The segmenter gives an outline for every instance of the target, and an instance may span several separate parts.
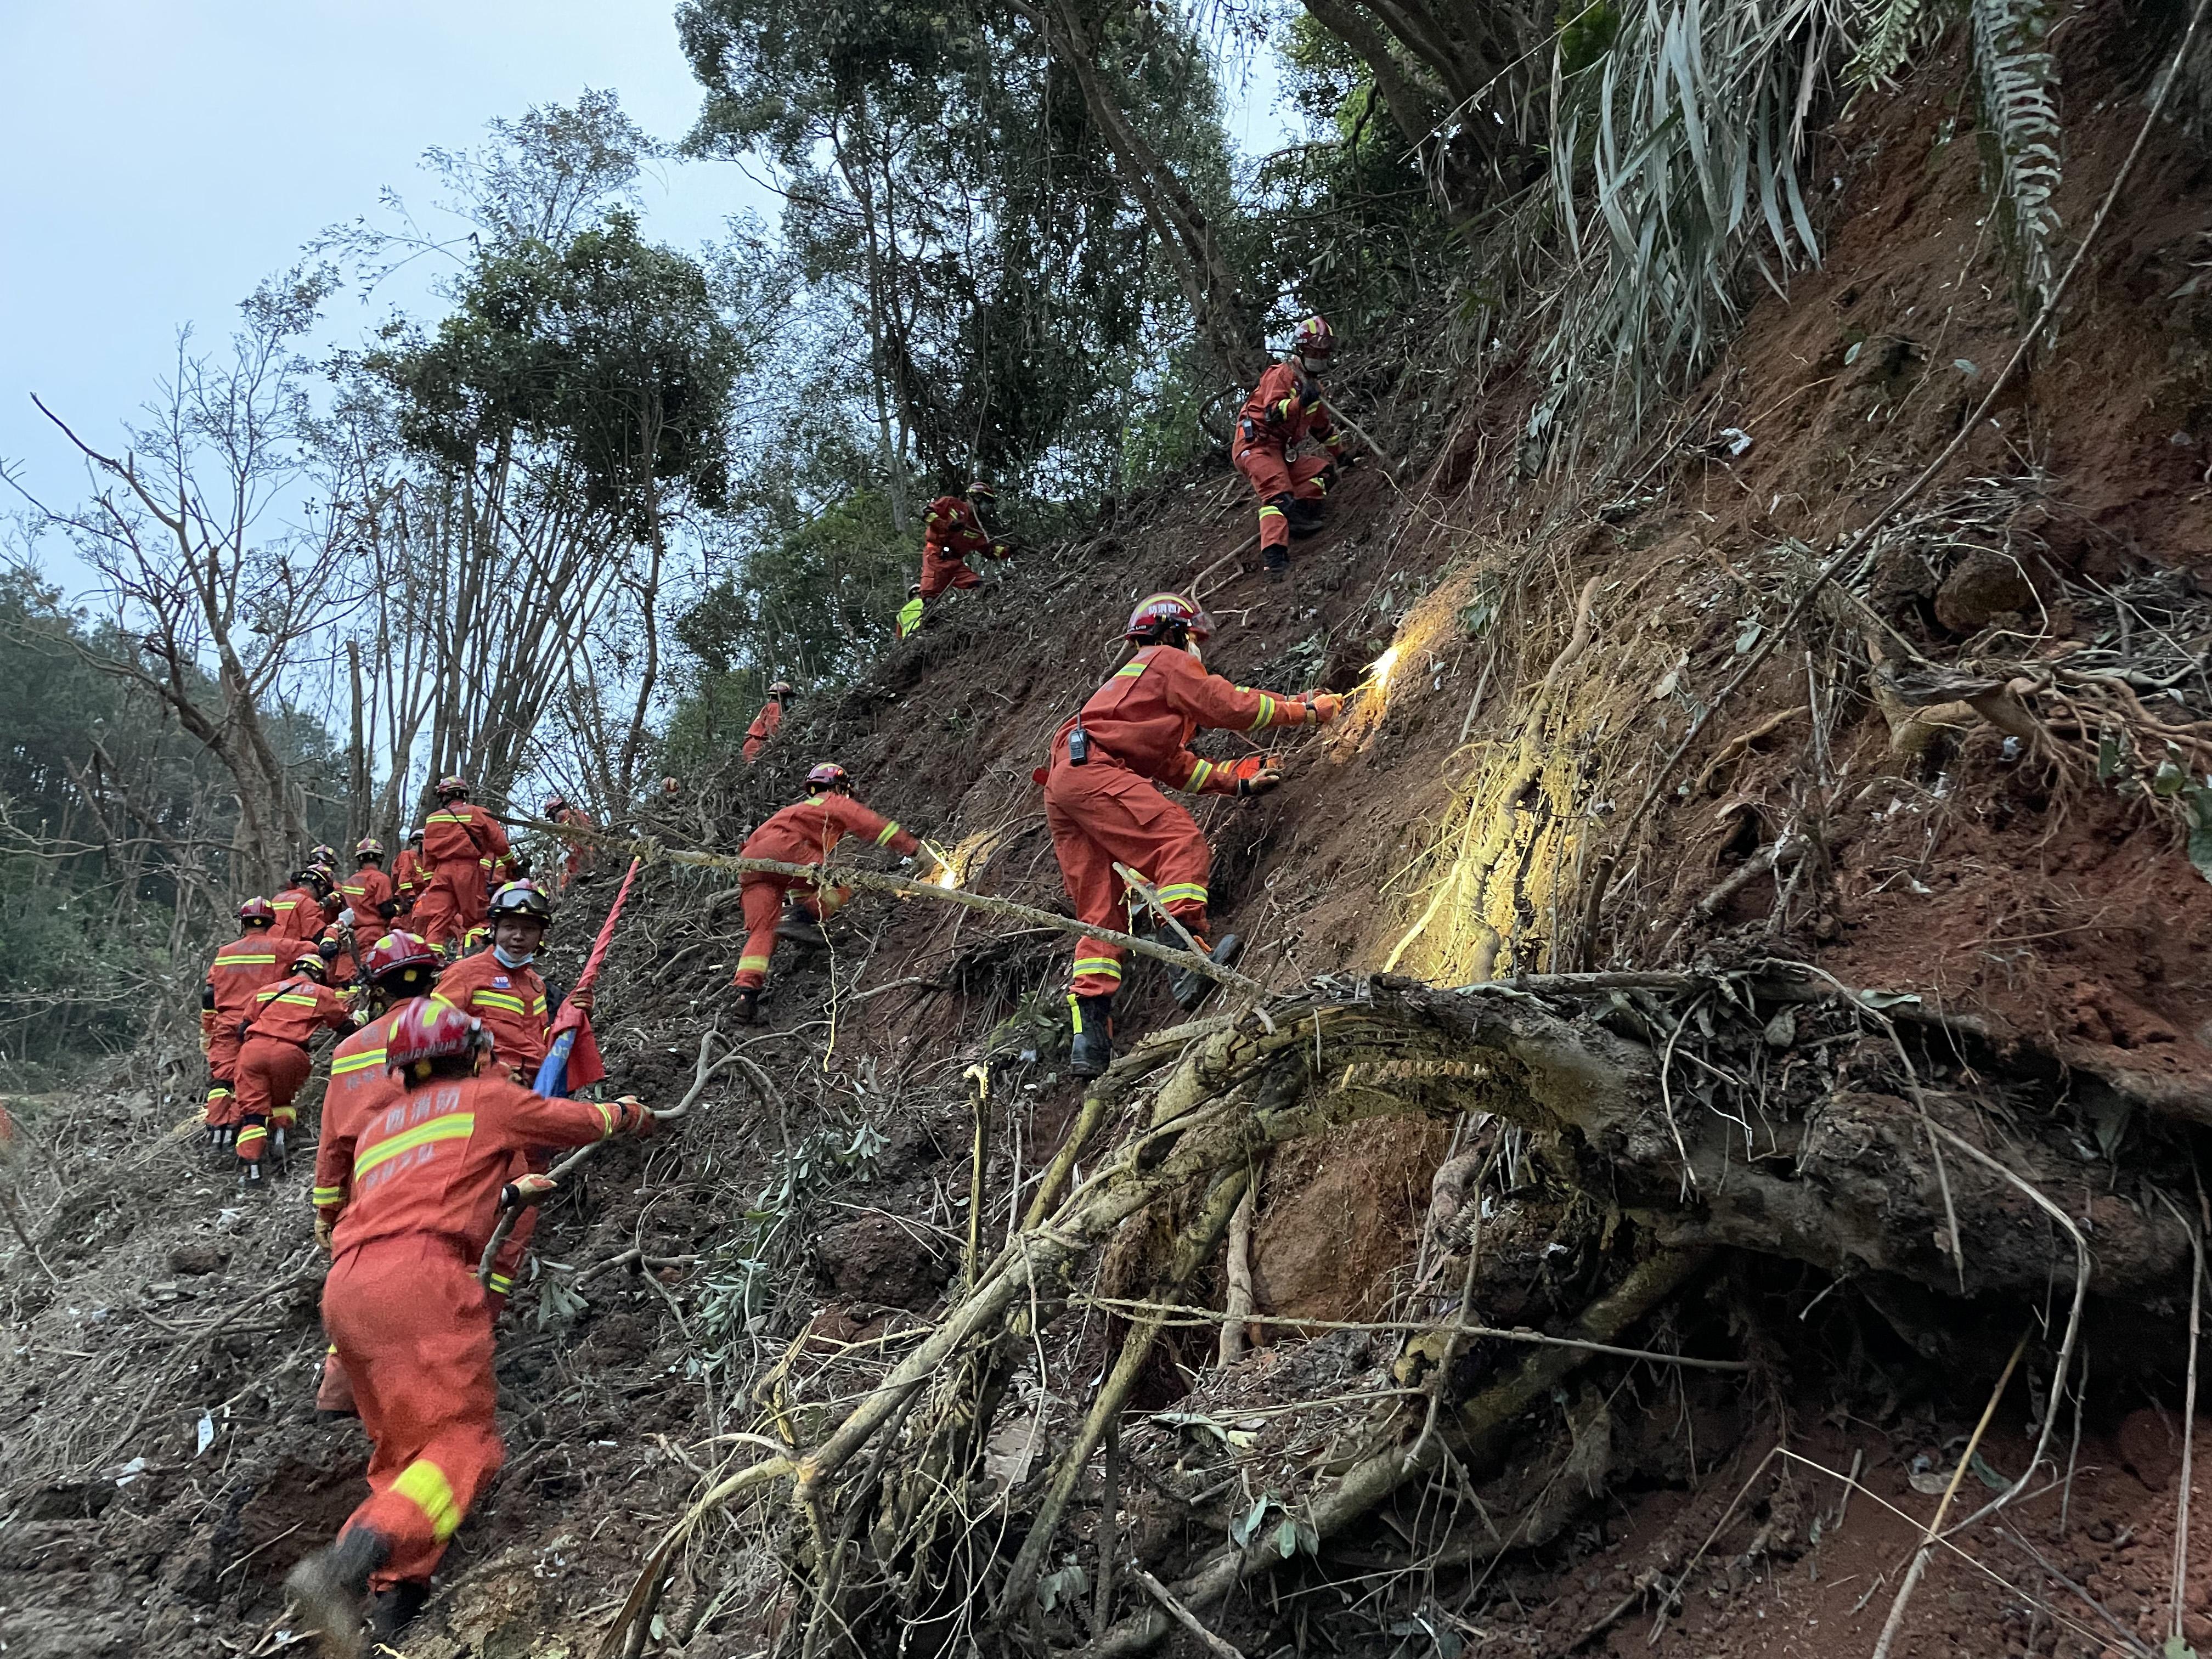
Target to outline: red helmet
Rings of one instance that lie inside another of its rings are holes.
[[[358,842],[354,850],[357,858],[376,857],[380,859],[385,854],[385,848],[381,841],[373,836],[366,836]]]
[[[245,902],[239,906],[238,915],[241,923],[249,926],[256,925],[270,926],[276,921],[276,913],[271,904],[266,899],[256,896]]]
[[[307,973],[319,980],[327,973],[328,964],[325,957],[317,950],[301,951],[291,963],[289,971],[295,974]]]
[[[850,783],[848,775],[842,767],[833,763],[824,763],[817,765],[809,771],[805,780],[809,786],[817,788],[831,788],[849,790]]]
[[[672,775],[663,776],[661,782],[661,788],[664,795],[672,797],[680,793],[681,786],[678,778]]]
[[[457,775],[450,775],[439,780],[434,791],[441,800],[454,796],[465,797],[469,792],[470,787],[465,778]]]
[[[428,1063],[437,1059],[470,1054],[490,1048],[491,1039],[479,1021],[434,998],[423,997],[403,1006],[390,1021],[385,1052],[388,1071],[413,1071],[417,1077],[428,1075]]]
[[[548,818],[568,805],[564,797],[556,793],[544,801],[540,815]]]
[[[1327,320],[1318,314],[1304,319],[1294,329],[1291,338],[1291,351],[1301,358],[1323,362],[1332,355],[1334,344],[1334,332]]]
[[[368,979],[377,981],[414,968],[434,972],[441,961],[425,939],[409,932],[394,930],[378,940],[367,952],[362,966]]]
[[[996,491],[988,482],[977,480],[969,483],[966,487],[965,494],[970,500],[984,500],[995,501]]]
[[[1179,624],[1187,629],[1190,636],[1202,641],[1209,638],[1213,629],[1212,619],[1190,599],[1176,592],[1159,592],[1146,598],[1133,612],[1124,635],[1132,641],[1156,641],[1170,628]]]
[[[311,848],[307,862],[311,866],[335,866],[338,855],[336,848],[327,844],[319,844]]]

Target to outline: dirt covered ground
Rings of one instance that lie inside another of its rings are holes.
[[[703,779],[650,833],[661,845],[730,851],[817,758],[841,760],[870,803],[951,848],[969,890],[1064,909],[1031,770],[1056,725],[1121,659],[1120,621],[1145,593],[1204,579],[1214,669],[1270,690],[1360,689],[1342,726],[1281,744],[1291,781],[1265,801],[1195,805],[1215,848],[1214,915],[1249,941],[1243,968],[1278,989],[1386,966],[1433,981],[1784,957],[2027,1056],[2075,1104],[2081,1217],[2133,1159],[2187,1160],[2212,1113],[2212,886],[2191,857],[2195,785],[2212,757],[2212,300],[2197,284],[2212,188],[2198,145],[2160,131],[2083,270],[2054,350],[1662,775],[1689,725],[1780,622],[1823,556],[1959,428],[2021,327],[1950,65],[1846,115],[1821,140],[1825,264],[1753,305],[1726,358],[1601,477],[1526,473],[1519,438],[1534,392],[1521,351],[1427,318],[1349,351],[1339,390],[1407,466],[1353,471],[1285,584],[1259,574],[1243,483],[1219,466],[1100,507],[1093,530],[990,573],[843,696],[803,702],[763,766]],[[780,966],[764,1031],[714,1035],[742,931],[730,878],[659,862],[647,867],[599,1004],[614,1081],[664,1105],[698,1091],[682,1132],[607,1156],[544,1218],[535,1272],[506,1317],[499,1370],[508,1467],[457,1540],[410,1659],[592,1654],[648,1547],[756,1434],[817,1438],[872,1373],[931,1328],[969,1244],[1002,1242],[1081,1101],[1061,1070],[1066,939],[924,900],[858,902],[823,958]],[[1245,1653],[1741,1655],[1866,1652],[2029,1311],[1993,1298],[1902,1304],[1891,1285],[1750,1252],[1703,1275],[1638,1343],[1751,1363],[1727,1373],[1608,1359],[1532,1409],[1504,1456],[1421,1486],[1207,1618]],[[277,1586],[356,1500],[366,1447],[356,1425],[315,1420],[319,1277],[303,1175],[250,1204],[181,1130],[199,1081],[187,1049],[147,1053],[107,1088],[16,1103],[0,1422],[0,1650],[13,1656],[302,1651]],[[1478,1125],[1386,1117],[1280,1151],[1259,1172],[1250,1255],[1256,1315],[1250,1354],[1218,1367],[1212,1325],[1175,1330],[1147,1363],[1117,1506],[1087,1477],[1076,1540],[1094,1550],[1104,1513],[1165,1580],[1244,1521],[1294,1522],[1310,1480],[1407,1408],[1402,1332],[1326,1328],[1435,1318],[1457,1299],[1434,1185]],[[2047,1358],[2071,1283],[2060,1250],[2031,1345],[1953,1502],[1960,1521],[2025,1471],[2047,1414],[2055,1450],[2017,1500],[1939,1547],[1893,1653],[2157,1654],[2166,1639],[2183,1475],[2187,1291],[2090,1322],[2085,1364],[2057,1392]],[[792,1644],[791,1540],[763,1509],[724,1516],[678,1559],[641,1650],[730,1656]],[[1600,1216],[1509,1157],[1480,1179],[1480,1310],[1500,1326],[1556,1319]],[[2110,5],[2080,15],[2062,40],[2069,141],[2061,220],[2087,225],[2138,124],[2149,46]],[[1002,1521],[1035,1501],[1042,1444],[1073,1425],[1125,1327],[1095,1304],[1054,1324],[1000,1417],[980,1490]],[[2212,1529],[2197,1432],[2184,1637],[2212,1652]],[[568,972],[613,892],[605,866],[570,902],[555,954]],[[1132,1291],[1165,1234],[1158,1219],[1109,1249],[1096,1289]],[[994,1077],[984,1205],[970,1216],[971,1066]],[[1172,1022],[1158,975],[1139,969],[1121,1000],[1125,1038]],[[1062,1579],[1051,1641],[1092,1635],[1091,1587]],[[2033,723],[2009,730],[1965,699],[1987,684]],[[1218,1309],[1228,1274],[1217,1256],[1187,1293]],[[1826,1064],[1780,1034],[1774,1065]],[[1963,1056],[1932,1083],[1972,1092]]]

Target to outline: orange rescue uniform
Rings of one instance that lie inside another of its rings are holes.
[[[236,1079],[237,1109],[240,1123],[234,1147],[240,1160],[257,1163],[263,1156],[268,1126],[289,1127],[295,1121],[294,1100],[312,1069],[307,1042],[319,1026],[349,1031],[353,1022],[349,1008],[336,993],[307,975],[296,974],[255,993],[255,1008],[241,1046]]]
[[[1200,758],[1187,745],[1201,726],[1247,732],[1319,723],[1314,709],[1303,699],[1242,688],[1205,671],[1197,656],[1168,645],[1141,647],[1055,734],[1044,782],[1047,821],[1067,890],[1080,921],[1117,929],[1125,918],[1122,882],[1112,867],[1118,860],[1152,884],[1165,908],[1202,944],[1206,944],[1210,850],[1190,814],[1159,793],[1158,783],[1190,793],[1236,794],[1238,782],[1262,769],[1261,756],[1224,764]],[[1078,996],[1110,995],[1121,979],[1121,946],[1086,936],[1078,944],[1071,989]],[[1088,763],[1076,767],[1068,759],[1068,733],[1079,720],[1090,741]]]
[[[335,1226],[351,1195],[354,1144],[374,1114],[398,1099],[404,1090],[386,1070],[386,1048],[394,1010],[390,1010],[340,1041],[333,1052],[319,1132],[312,1202],[322,1219]],[[356,1414],[357,1407],[350,1382],[334,1344],[328,1346],[316,1400],[317,1410]]]
[[[781,700],[771,697],[757,714],[749,727],[742,751],[744,759],[750,764],[757,763],[761,754],[780,728],[784,711]]]
[[[392,879],[380,866],[365,864],[339,887],[351,915],[354,951],[356,957],[362,956],[391,930],[391,921],[383,913],[383,906],[396,902]]]
[[[829,790],[776,811],[746,840],[740,856],[813,865],[826,861],[831,850],[847,836],[863,837],[908,857],[921,848],[917,838],[845,794]],[[748,933],[733,983],[738,987],[757,988],[765,986],[784,895],[795,890],[795,903],[816,919],[827,919],[850,897],[852,889],[834,884],[827,887],[794,877],[750,872],[741,878],[741,896]]]
[[[532,966],[507,969],[489,949],[466,957],[442,973],[432,995],[444,1003],[481,1021],[494,1037],[493,1066],[515,1068],[523,1085],[532,1085],[550,1048],[547,987]],[[525,1208],[495,1261],[489,1285],[495,1312],[510,1291],[533,1234],[539,1211],[533,1206]],[[551,1161],[535,1147],[518,1155],[512,1176],[548,1169]]]
[[[591,867],[594,850],[586,843],[571,841],[568,844],[568,852],[556,891],[563,891],[568,884]],[[569,805],[553,815],[555,823],[591,831],[598,829],[595,821],[581,809]]]
[[[222,1127],[236,1121],[236,1069],[242,1042],[242,1027],[254,1009],[254,994],[283,975],[277,942],[271,929],[257,927],[218,950],[208,972],[203,1000],[202,1028],[206,1047],[210,1085],[205,1108],[205,1121],[210,1127]]]
[[[1232,461],[1252,485],[1261,501],[1259,514],[1261,548],[1270,564],[1280,564],[1291,538],[1285,509],[1291,499],[1318,501],[1327,496],[1327,475],[1340,454],[1342,440],[1322,404],[1322,392],[1318,382],[1290,362],[1271,365],[1239,411],[1232,446]],[[1324,443],[1328,453],[1289,461],[1288,453],[1309,435]]]
[[[399,900],[403,915],[410,910],[427,890],[434,872],[427,859],[410,848],[404,849],[395,857],[392,877],[395,896]]]
[[[445,947],[487,919],[490,885],[507,867],[512,853],[505,830],[478,805],[459,799],[444,803],[425,820],[425,857],[434,867],[433,878],[418,904],[416,931],[434,945]]]
[[[300,940],[311,944],[321,935],[327,919],[322,901],[303,883],[283,890],[271,903],[277,917],[270,933],[276,939]]]
[[[363,1121],[339,1126],[351,1194],[338,1222],[323,1299],[323,1317],[374,1447],[367,1474],[373,1494],[348,1519],[386,1538],[392,1553],[369,1583],[374,1592],[429,1577],[461,1519],[504,1457],[495,1418],[492,1311],[474,1271],[495,1223],[514,1153],[530,1146],[576,1146],[609,1136],[629,1118],[622,1106],[544,1098],[494,1073],[471,1079],[431,1079],[388,1100]],[[419,1000],[394,1011],[395,1020],[422,1006]]]
[[[986,555],[1000,560],[1009,556],[1003,543],[995,542],[983,528],[975,506],[963,497],[947,495],[933,501],[925,511],[923,560],[920,596],[927,601],[949,587],[970,588],[980,585],[981,576],[966,562],[969,555]]]

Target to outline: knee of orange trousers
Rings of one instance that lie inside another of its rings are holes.
[[[741,897],[747,933],[733,982],[739,988],[758,989],[765,985],[775,945],[776,927],[781,916],[784,893],[790,882],[775,877],[754,877],[741,881]]]
[[[227,1127],[234,1115],[235,1097],[234,1091],[228,1083],[217,1081],[211,1083],[204,1108],[204,1122],[210,1127]]]
[[[364,1525],[384,1537],[392,1547],[385,1565],[370,1577],[371,1591],[381,1591],[402,1582],[427,1580],[432,1576],[453,1534],[503,1462],[504,1448],[488,1401],[481,1412],[458,1413],[437,1426],[428,1442],[384,1480],[380,1488],[348,1518],[347,1529]]]
[[[258,1113],[241,1115],[234,1145],[235,1156],[244,1163],[258,1163],[264,1157],[268,1133],[266,1119]]]
[[[963,560],[926,560],[920,584],[920,597],[927,601],[950,589],[966,589],[981,586],[981,576]]]
[[[835,915],[854,896],[854,890],[848,885],[834,884],[817,888],[799,887],[793,890],[793,898],[798,907],[817,920],[827,920]]]
[[[1288,475],[1291,492],[1296,498],[1309,501],[1327,499],[1328,490],[1321,477],[1334,462],[1334,458],[1328,455],[1310,455],[1300,459],[1290,467]]]

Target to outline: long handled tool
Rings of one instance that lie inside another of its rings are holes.
[[[1386,451],[1377,445],[1368,433],[1331,401],[1322,399],[1320,405],[1334,423],[1345,428],[1370,453],[1394,485],[1401,484],[1402,470]]]

